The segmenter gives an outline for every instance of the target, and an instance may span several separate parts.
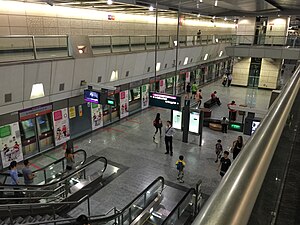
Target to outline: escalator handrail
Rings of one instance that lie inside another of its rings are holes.
[[[196,194],[196,192],[195,188],[190,188],[181,199],[174,208],[169,214],[166,218],[161,225],[165,225],[168,221],[173,215],[175,212],[176,214],[178,209],[181,205],[191,193],[194,194]]]
[[[157,181],[161,181],[162,185],[161,184],[163,190],[165,182],[164,178],[161,176],[157,177],[152,183],[148,185],[146,189],[145,189],[138,195],[129,203],[121,210],[116,213],[116,214],[105,217],[100,217],[99,219],[99,216],[91,216],[90,219],[91,223],[94,222],[107,222],[113,220],[117,218],[125,212],[125,210],[126,210],[133,205],[133,203],[137,200],[154,186],[157,182]]]
[[[59,180],[54,182],[41,185],[18,185],[4,184],[0,185],[0,188],[7,188],[9,187],[13,189],[11,189],[8,191],[15,192],[15,191],[20,192],[20,189],[18,190],[14,190],[13,188],[17,188],[15,187],[22,188],[20,187],[27,188],[41,188],[55,185],[56,184],[63,182],[63,181],[68,179],[74,175],[75,174],[82,171],[83,170],[87,167],[96,162],[102,160],[104,160],[104,168],[102,169],[102,173],[104,173],[107,167],[108,162],[106,158],[101,156],[100,156],[83,165],[83,166],[78,169],[71,172],[66,176]],[[25,190],[21,190],[25,192],[27,191]],[[51,191],[50,189],[49,191]]]
[[[66,157],[61,157],[63,158],[58,159],[55,161],[41,168],[37,169],[31,172],[34,173],[44,170],[49,167],[58,163],[64,160],[65,158]],[[84,164],[86,160],[87,156],[87,154],[85,150],[81,149],[80,149],[76,151],[72,154],[78,154],[78,152],[83,152],[84,154],[84,160],[79,164]],[[0,175],[9,177],[11,175],[7,172],[0,172]],[[18,171],[18,174],[20,177],[24,175],[22,173]]]

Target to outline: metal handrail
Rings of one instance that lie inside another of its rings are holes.
[[[104,157],[98,157],[85,164],[80,168],[77,170],[71,172],[60,180],[52,182],[52,183],[40,185],[18,185],[16,186],[8,184],[4,184],[0,185],[0,188],[8,188],[6,187],[15,188],[29,188],[27,189],[34,188],[42,188],[52,186],[59,183],[63,182],[73,176],[75,176],[73,175],[82,171],[92,164],[100,160],[104,160],[104,168],[100,171],[103,173],[104,173],[107,167],[108,162],[106,158]],[[13,191],[20,192],[20,189],[16,190],[11,189],[11,190],[8,191]],[[27,191],[22,189],[22,191],[26,192]]]
[[[55,161],[41,168],[37,169],[31,172],[34,173],[44,170],[49,167],[53,165],[55,165],[60,162],[66,159],[64,158],[66,157],[61,157],[63,158],[58,159]],[[76,151],[72,154],[78,154],[79,152],[83,152],[84,154],[84,160],[80,162],[80,164],[84,164],[86,160],[87,156],[87,154],[85,150],[81,149],[80,149]],[[0,175],[9,177],[11,175],[7,172],[0,172]],[[21,174],[20,172],[19,175],[23,176],[22,172]]]
[[[179,211],[180,211],[180,207],[181,205],[186,199],[190,194],[196,194],[196,190],[194,188],[190,188],[181,199],[174,208],[169,214],[163,222],[162,225],[164,225],[168,223],[170,218],[172,218],[175,213],[178,213],[178,218],[179,216],[178,210]]]
[[[215,224],[230,225],[234,224],[243,225],[247,224],[271,161],[294,102],[300,88],[300,66],[299,66],[274,103],[265,117],[260,126],[249,140],[224,177],[218,187],[206,203],[193,223],[193,225],[202,225]]]

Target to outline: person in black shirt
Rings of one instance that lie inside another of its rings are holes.
[[[221,177],[223,177],[231,165],[231,161],[228,157],[229,153],[228,151],[224,151],[224,156],[220,159],[220,163],[218,168],[217,170],[218,172],[220,169],[220,173]]]
[[[186,91],[187,95],[186,94],[186,99],[188,99],[192,96],[190,94],[191,92],[191,86],[189,82],[186,87]]]
[[[237,140],[233,142],[232,151],[233,155],[233,159],[235,159],[237,157],[241,150],[243,146],[243,138],[242,136],[238,136],[238,139]]]

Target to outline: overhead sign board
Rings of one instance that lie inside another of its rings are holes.
[[[153,92],[150,92],[149,95],[149,105],[163,108],[170,109],[174,110],[181,111],[181,98],[180,96],[176,96],[165,94]]]

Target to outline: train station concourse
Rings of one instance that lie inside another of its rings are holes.
[[[31,225],[83,224],[101,225],[299,225],[300,185],[300,110],[300,2],[295,0],[87,0],[0,0],[0,225],[26,224]]]

